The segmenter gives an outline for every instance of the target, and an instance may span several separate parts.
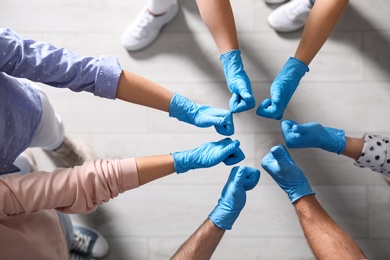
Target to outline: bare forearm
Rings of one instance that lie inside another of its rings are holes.
[[[364,140],[362,138],[358,138],[346,137],[346,146],[345,150],[340,154],[342,154],[355,160],[358,160],[361,155],[363,148],[364,144]]]
[[[336,25],[342,13],[348,2],[348,0],[316,0],[316,1],[311,11],[307,21],[298,47],[294,56],[296,58],[309,65],[328,38]]]
[[[316,199],[314,195],[310,195],[303,197],[294,203],[294,206],[298,215],[301,226],[309,245],[317,259],[366,259],[365,255],[353,239],[329,216]]]
[[[152,181],[163,177],[175,172],[173,159],[172,155],[162,155],[160,156],[156,156],[140,157],[136,158],[136,164],[137,164],[139,184],[140,186]]]
[[[160,110],[167,112],[169,111],[170,102],[173,96],[172,92],[153,82],[149,80],[135,74],[127,71],[123,71],[120,77],[118,85],[116,97],[122,100],[132,103],[141,105]]]
[[[225,230],[218,227],[208,218],[198,229],[178,250],[171,259],[174,260],[178,260],[180,259],[187,260],[191,259],[192,260],[210,259],[215,250],[218,245],[224,234]]]
[[[200,13],[204,22],[208,28],[215,42],[220,53],[225,53],[230,51],[239,48],[233,12],[229,0],[196,0]]]

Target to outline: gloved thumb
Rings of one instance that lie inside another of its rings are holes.
[[[302,134],[306,134],[304,133],[308,132],[308,128],[307,125],[303,124],[294,123],[296,124],[292,125],[291,130],[296,133]]]
[[[260,172],[258,169],[250,167],[241,167],[243,168],[242,171],[244,172],[245,178],[243,186],[246,191],[253,189],[257,184],[259,182],[260,176]]]
[[[222,148],[222,151],[221,152],[227,157],[231,154],[235,152],[239,147],[240,146],[240,142],[237,140],[231,141],[230,139],[230,143],[225,146],[226,147]]]
[[[286,133],[290,132],[294,125],[298,125],[297,124],[295,121],[289,120],[283,120],[280,122],[282,133]]]
[[[275,160],[279,162],[277,163],[281,163],[280,164],[285,162],[288,161],[288,153],[286,149],[283,145],[278,145],[273,147],[272,147],[270,151]]]
[[[252,97],[252,94],[245,89],[241,91],[240,94],[241,98],[246,101],[251,101]]]

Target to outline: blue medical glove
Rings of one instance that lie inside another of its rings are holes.
[[[256,112],[259,116],[276,119],[278,120],[282,118],[284,111],[286,108],[301,79],[309,69],[304,63],[297,59],[290,57],[271,85],[270,89],[270,93],[271,97],[266,99],[261,103]]]
[[[327,151],[339,154],[345,149],[346,145],[346,141],[345,132],[342,130],[327,127],[323,127],[321,124],[313,122],[304,124],[299,124],[293,121],[289,120],[282,120],[281,123],[281,128],[284,139],[288,148],[320,148]]]
[[[293,203],[300,198],[307,195],[315,194],[312,190],[304,174],[301,170],[295,163],[284,146],[280,145],[273,147],[267,155],[263,158],[262,162],[262,166],[271,176],[277,183],[287,194],[291,202]]]
[[[251,83],[243,67],[242,58],[241,60],[240,50],[232,50],[232,51],[225,53],[220,56],[222,63],[226,80],[230,91],[232,94],[229,104],[230,109],[233,113],[245,111],[254,108],[255,104],[255,100],[252,93]]]
[[[193,102],[177,93],[175,93],[170,103],[169,112],[169,117],[174,117],[181,121],[203,128],[214,126],[217,132],[220,134],[228,136],[234,134],[234,127],[232,113],[227,110],[219,109],[208,106],[201,106]]]
[[[192,150],[185,151],[181,152],[176,152],[172,154],[174,161],[174,168],[177,173],[183,173],[189,170],[193,169],[202,168],[206,168],[211,167],[223,162],[227,165],[232,165],[237,163],[243,160],[246,157],[240,148],[239,149],[240,143],[238,140],[233,141],[229,138],[226,138],[217,142],[212,142],[206,143],[199,147]]]
[[[242,166],[238,167],[235,167],[232,169],[228,179],[222,191],[221,197],[219,200],[217,205],[214,209],[210,214],[209,217],[212,222],[220,228],[227,230],[230,230],[235,221],[238,217],[246,202],[246,191],[253,189],[257,184],[260,178],[260,171],[255,168]]]

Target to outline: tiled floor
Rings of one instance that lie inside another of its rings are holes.
[[[140,52],[129,54],[120,46],[120,34],[138,13],[146,2],[130,0],[60,0],[56,1],[36,0],[2,0],[0,4],[0,26],[13,28],[22,36],[51,42],[57,46],[65,47],[84,55],[113,55],[118,57],[123,68],[144,76],[199,103],[227,109],[230,94],[226,87],[217,49],[199,15],[195,1],[181,0],[181,9],[177,18],[164,29],[160,37],[151,47]],[[390,135],[390,120],[385,116],[389,110],[387,98],[390,94],[390,30],[389,23],[390,3],[386,0],[355,0],[351,2],[337,28],[310,66],[310,72],[304,77],[285,114],[285,118],[301,122],[318,121],[325,125],[345,129],[348,135],[359,137],[366,131]],[[111,253],[104,259],[151,259],[168,259],[180,245],[203,221],[215,205],[231,168],[220,165],[210,169],[192,171],[182,175],[172,175],[122,195],[87,216],[73,216],[74,221],[88,223],[109,238]],[[85,93],[78,94],[68,91],[44,87],[57,111],[62,115],[68,133],[89,142],[101,157],[112,158],[160,154],[194,148],[206,142],[223,138],[210,129],[200,129],[170,118],[165,113],[118,101],[104,100]],[[340,225],[357,240],[370,259],[388,259],[390,255],[390,189],[379,175],[367,170],[356,168],[351,160],[319,150],[291,150],[292,156],[304,171],[317,194],[317,198]],[[312,259],[293,209],[286,196],[263,169],[259,185],[248,194],[247,204],[232,230],[228,231],[212,259]],[[250,76],[258,104],[269,95],[269,85],[289,56],[294,54],[301,32],[290,34],[277,34],[267,26],[266,17],[276,7],[267,5],[261,0],[232,0],[245,68]],[[241,164],[260,168],[260,161],[272,146],[282,142],[278,121],[257,117],[254,110],[235,116],[236,133],[232,138],[240,140],[247,159]],[[50,170],[55,166],[36,148],[35,153],[42,169]]]

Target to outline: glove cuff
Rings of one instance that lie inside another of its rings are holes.
[[[312,190],[310,185],[306,179],[305,181],[300,184],[299,187],[295,188],[290,192],[288,192],[288,196],[291,202],[292,203],[293,203],[297,200],[305,196],[313,194],[314,196],[315,194],[316,193]]]
[[[173,117],[178,119],[180,121],[186,122],[192,124],[193,124],[193,119],[191,115],[192,114],[194,114],[198,107],[199,106],[185,97],[175,92],[170,103],[169,112],[169,117]]]
[[[243,63],[241,57],[241,51],[239,50],[232,50],[232,51],[225,53],[220,56],[220,59],[222,62],[225,78],[227,79],[232,75],[234,75],[238,73],[243,70]]]
[[[223,64],[228,62],[233,59],[233,60],[237,59],[241,59],[241,51],[239,49],[235,49],[228,52],[224,53],[220,55],[220,60],[221,60]]]
[[[324,128],[329,135],[330,139],[329,141],[325,142],[323,149],[327,151],[339,154],[345,150],[346,145],[346,141],[345,132],[342,130],[334,128],[324,127]]]
[[[174,168],[177,174],[180,174],[188,171],[189,169],[190,171],[189,164],[186,159],[186,156],[182,153],[184,152],[175,152],[170,154],[172,155],[174,162]]]
[[[305,73],[309,71],[309,69],[307,65],[301,61],[293,57],[290,57],[285,64],[281,70],[287,72],[287,74],[294,78],[298,78],[299,79],[298,82],[298,84],[300,80],[305,74]]]
[[[233,211],[231,210],[227,210],[223,208],[218,204],[215,208],[209,215],[210,220],[217,226],[222,229],[229,230],[231,230],[233,225],[235,221],[238,217],[241,211],[242,210],[237,210]]]

